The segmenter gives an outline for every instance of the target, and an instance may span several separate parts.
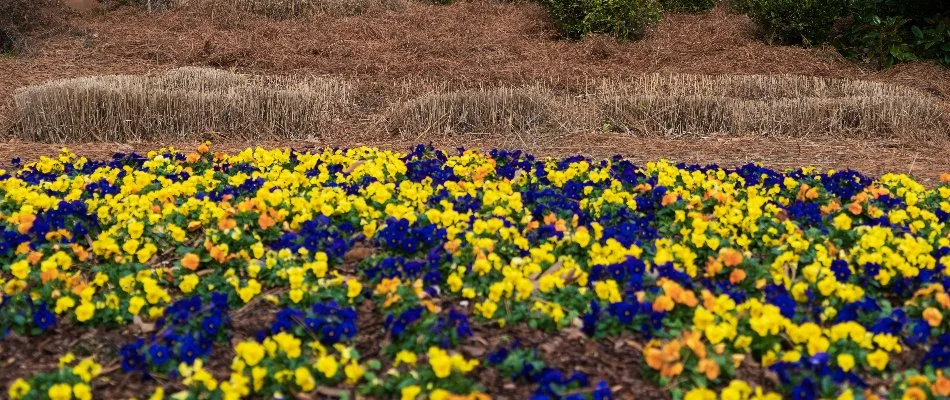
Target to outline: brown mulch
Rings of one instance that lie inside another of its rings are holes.
[[[500,329],[481,326],[474,326],[476,340],[482,337],[488,351],[494,351],[502,347],[508,346],[517,341],[521,348],[536,349],[540,360],[547,366],[556,369],[566,376],[570,376],[574,372],[581,372],[587,375],[592,387],[602,379],[610,385],[615,397],[621,399],[633,398],[653,400],[665,400],[671,398],[670,393],[650,382],[644,375],[641,352],[628,344],[628,339],[622,337],[599,341],[591,340],[576,328],[568,327],[556,333],[550,333],[530,328],[524,325],[516,325]],[[536,386],[523,381],[512,382],[508,377],[499,376],[495,370],[483,371],[480,380],[490,388],[503,388],[508,399],[527,398],[536,390]],[[462,346],[463,350],[470,351],[471,347]]]
[[[0,340],[0,354],[4,354],[0,360],[0,387],[6,387],[9,382],[18,377],[28,378],[33,371],[47,371],[56,369],[58,365],[58,359],[71,350],[78,359],[95,355],[109,355],[105,358],[96,358],[106,370],[110,369],[112,361],[117,361],[118,350],[125,342],[120,332],[106,329],[81,329],[74,326],[60,326],[40,336],[32,337],[26,337],[14,334]],[[24,360],[31,360],[28,364],[23,363]]]
[[[358,111],[344,121],[346,128],[339,136],[382,139],[378,122],[389,104],[407,94],[440,85],[473,87],[541,82],[558,89],[577,93],[601,79],[621,79],[631,75],[658,72],[709,74],[793,74],[861,79],[905,85],[926,91],[946,100],[950,95],[950,70],[931,62],[913,62],[878,72],[845,59],[833,49],[764,45],[748,17],[729,13],[723,6],[702,14],[669,14],[640,42],[624,42],[596,34],[578,42],[560,40],[544,10],[534,2],[507,2],[475,0],[444,6],[412,1],[402,10],[371,9],[365,15],[346,17],[319,15],[304,19],[281,20],[194,5],[171,11],[149,14],[138,8],[123,7],[111,12],[70,12],[55,29],[39,33],[26,57],[0,57],[0,131],[8,132],[15,119],[11,95],[15,88],[54,79],[87,75],[155,73],[180,66],[208,66],[264,74],[334,74],[357,82]]]
[[[151,14],[128,6],[109,13],[71,12],[58,29],[36,36],[36,45],[26,57],[0,57],[0,138],[7,130],[5,143],[0,139],[0,166],[16,155],[28,160],[56,153],[61,146],[16,141],[8,130],[15,118],[10,94],[18,87],[53,79],[86,75],[151,73],[186,65],[211,66],[265,74],[301,73],[342,75],[357,82],[358,111],[344,121],[331,137],[318,142],[254,142],[265,147],[306,147],[374,145],[406,151],[412,143],[383,133],[378,122],[390,102],[407,96],[402,83],[410,80],[409,92],[440,84],[471,86],[542,81],[562,90],[579,91],[596,80],[654,72],[718,74],[796,74],[863,79],[899,84],[924,90],[944,99],[950,98],[950,70],[928,62],[908,63],[879,72],[846,60],[831,48],[811,49],[763,44],[748,17],[729,13],[722,6],[701,15],[669,14],[640,42],[621,42],[597,34],[578,42],[559,40],[543,9],[535,3],[476,0],[440,6],[411,1],[404,10],[372,10],[358,17],[315,16],[307,19],[278,21],[252,15],[195,7]],[[432,139],[438,147],[517,147],[542,155],[584,154],[599,157],[620,153],[638,162],[667,158],[686,163],[716,163],[731,167],[756,160],[776,169],[812,166],[823,168],[852,168],[873,175],[900,171],[931,182],[950,167],[944,155],[949,143],[919,143],[908,140],[839,137],[789,138],[755,135],[682,140],[581,132],[555,139],[474,134]],[[88,143],[69,146],[79,154],[103,158],[128,148],[143,151],[160,147],[161,143]],[[232,151],[246,147],[248,143],[209,135],[177,146],[190,150],[198,140],[214,139],[216,148]]]
[[[28,379],[36,373],[54,372],[58,367],[58,359],[71,351],[76,357],[77,361],[87,357],[94,357],[103,367],[101,376],[94,381],[93,391],[104,398],[128,398],[131,393],[150,394],[157,383],[141,379],[141,375],[126,374],[121,369],[121,359],[118,352],[123,345],[134,341],[135,335],[128,327],[121,329],[97,328],[87,328],[68,324],[59,326],[39,336],[26,337],[14,334],[0,340],[0,353],[4,357],[0,361],[0,387],[6,388],[17,378]]]

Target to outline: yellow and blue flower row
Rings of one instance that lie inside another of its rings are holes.
[[[471,370],[493,368],[536,386],[537,398],[611,397],[609,382],[596,382],[548,367],[530,352],[497,349],[477,361],[461,355],[458,347],[472,340],[473,328],[500,331],[522,324],[547,333],[576,329],[596,341],[624,335],[642,343],[639,363],[653,382],[684,398],[937,398],[950,395],[950,334],[944,312],[950,308],[950,183],[928,188],[907,176],[888,174],[875,180],[853,171],[776,171],[752,164],[733,169],[657,162],[638,167],[623,159],[541,159],[516,151],[460,151],[453,155],[421,145],[407,153],[362,148],[305,153],[257,148],[232,155],[213,153],[206,143],[190,154],[171,149],[95,162],[68,153],[0,171],[0,286],[3,292],[0,320],[5,335],[53,335],[58,325],[118,328],[137,322],[155,323],[155,330],[130,339],[120,354],[123,373],[175,377],[188,389],[180,394],[198,398],[280,396],[330,386],[368,395],[405,398],[492,395]],[[69,384],[71,397],[86,398],[82,383],[40,376],[10,382],[10,397],[61,397]],[[235,335],[231,320],[244,307],[278,310],[256,336]],[[202,363],[235,341],[230,376],[209,373]],[[364,328],[375,315],[381,320],[386,345],[369,355],[355,350],[375,337]],[[745,381],[748,368],[764,369],[769,381]]]

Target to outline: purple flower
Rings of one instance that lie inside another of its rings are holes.
[[[48,309],[45,303],[41,303],[38,307],[33,314],[33,320],[35,325],[39,328],[44,331],[56,325],[57,323],[57,319],[55,315]]]
[[[622,323],[627,324],[632,322],[637,312],[638,306],[637,304],[633,304],[626,302],[617,302],[609,305],[608,312]]]

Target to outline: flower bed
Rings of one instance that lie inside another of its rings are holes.
[[[290,397],[487,398],[519,385],[537,398],[626,398],[636,394],[585,366],[607,361],[576,359],[577,369],[553,364],[537,346],[521,343],[512,332],[536,332],[556,343],[568,336],[599,347],[629,346],[636,352],[608,369],[632,364],[668,397],[692,399],[853,398],[937,398],[950,395],[950,342],[947,286],[950,280],[950,176],[930,189],[906,176],[889,174],[874,180],[852,171],[775,171],[751,164],[736,169],[655,162],[639,168],[624,160],[540,159],[515,151],[445,153],[422,145],[407,154],[364,148],[306,153],[252,148],[235,155],[212,153],[206,143],[190,154],[168,149],[146,155],[116,155],[112,161],[87,160],[68,153],[0,171],[0,271],[2,339],[54,337],[68,329],[120,332],[124,341],[114,354],[78,356],[66,348],[58,368],[4,378],[10,398],[88,399],[124,374],[151,383],[152,393],[123,393],[128,396],[199,398]],[[243,321],[249,313],[264,321],[248,329]]]

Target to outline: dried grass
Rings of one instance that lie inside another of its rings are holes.
[[[420,138],[435,135],[448,135],[466,133],[526,133],[535,134],[558,132],[563,127],[558,118],[558,110],[563,107],[549,91],[538,86],[518,88],[501,87],[497,88],[485,88],[451,91],[434,91],[406,101],[399,102],[391,107],[385,118],[385,125],[388,132],[397,133],[403,138]]]
[[[310,17],[317,13],[338,16],[362,14],[371,8],[390,9],[400,9],[405,7],[407,0],[212,0],[216,7],[223,7],[266,16],[278,20]]]
[[[497,133],[537,141],[561,134],[608,129],[649,137],[690,138],[726,135],[733,137],[747,135],[797,137],[813,135],[833,137],[933,140],[947,141],[950,124],[945,105],[935,98],[917,90],[895,85],[856,80],[793,76],[649,74],[623,80],[603,80],[589,83],[583,93],[555,89],[551,81],[524,88],[503,87],[457,90],[423,80],[410,82],[402,91],[414,96],[391,107],[384,120],[387,131],[398,133],[402,139],[468,133]],[[419,86],[429,90],[420,95]]]
[[[604,121],[613,128],[642,135],[662,135],[670,137],[752,133],[791,136],[818,134],[837,136],[845,133],[851,137],[884,138],[907,136],[917,139],[947,139],[950,124],[944,107],[938,100],[920,91],[904,87],[867,81],[813,77],[788,76],[726,75],[719,76],[651,74],[628,81],[603,81],[595,91],[602,108]]]
[[[61,80],[17,89],[14,94],[14,103],[19,112],[18,131],[21,139],[60,143],[86,141],[120,142],[150,140],[179,140],[192,137],[197,133],[217,132],[235,138],[275,138],[292,140],[324,135],[331,123],[343,113],[351,102],[350,85],[340,79],[325,77],[280,77],[247,75],[212,69],[185,67],[157,76],[110,75]]]

